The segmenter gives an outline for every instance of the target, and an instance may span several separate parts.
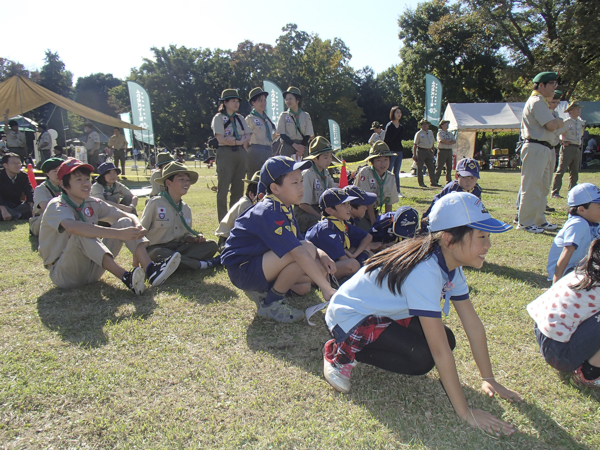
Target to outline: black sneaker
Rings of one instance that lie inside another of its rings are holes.
[[[145,276],[144,271],[141,267],[137,267],[130,272],[126,272],[122,280],[125,285],[133,292],[137,295],[139,295],[144,292],[145,288]]]
[[[162,284],[178,267],[180,263],[181,259],[180,253],[176,252],[169,258],[165,260],[154,263],[150,273],[148,276],[148,281],[154,286],[158,286]]]

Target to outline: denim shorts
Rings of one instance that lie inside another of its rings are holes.
[[[228,272],[231,282],[240,289],[249,291],[268,292],[273,283],[269,283],[266,279],[262,267],[262,260],[264,255],[257,255],[250,258],[248,261],[241,264],[235,264],[227,267]]]

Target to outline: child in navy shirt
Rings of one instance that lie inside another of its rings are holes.
[[[373,193],[365,191],[359,187],[354,185],[347,185],[344,189],[348,195],[356,198],[350,202],[351,210],[351,217],[349,222],[369,233],[371,226],[369,221],[365,219],[367,207],[373,205],[377,200],[377,195]]]
[[[335,262],[337,269],[336,273],[338,278],[352,275],[358,271],[370,254],[367,250],[372,239],[370,234],[348,222],[351,212],[350,202],[356,199],[348,195],[344,189],[334,188],[325,191],[318,200],[325,218],[307,231],[306,239],[325,252]]]
[[[397,243],[404,239],[413,238],[416,232],[419,222],[418,212],[413,208],[409,206],[402,206],[395,212],[384,213],[377,219],[370,232],[373,237],[373,243],[370,248],[381,250]]]
[[[591,242],[599,237],[600,207],[600,189],[591,183],[581,183],[572,188],[568,195],[569,216],[563,227],[556,236],[549,252],[547,266],[548,278],[555,283],[565,274],[571,271],[586,255]]]
[[[308,168],[312,164],[308,161],[296,162],[291,157],[277,156],[267,160],[261,169],[259,188],[259,196],[266,192],[266,196],[243,213],[236,221],[225,244],[221,257],[222,264],[227,268],[232,283],[244,291],[258,306],[258,315],[278,321],[287,323],[302,320],[304,313],[287,305],[284,300],[285,293],[291,289],[296,293],[303,294],[308,292],[313,281],[321,290],[326,301],[335,293],[326,278],[326,274],[336,272],[335,263],[322,251],[303,239],[292,210],[292,205],[299,203],[302,199],[303,189],[301,170]]]

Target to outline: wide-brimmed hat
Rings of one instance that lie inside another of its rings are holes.
[[[173,157],[170,153],[166,152],[162,152],[157,155],[156,161],[156,165],[159,167],[167,164],[174,161]]]
[[[541,72],[536,75],[533,79],[532,81],[535,83],[546,83],[550,81],[558,80],[559,74],[556,72],[551,72],[547,71],[549,72]]]
[[[300,89],[296,87],[292,86],[289,86],[287,90],[282,93],[283,97],[284,97],[289,93],[293,94],[297,96],[302,97],[302,95]]]
[[[368,161],[375,158],[387,156],[388,157],[396,156],[396,154],[391,151],[388,146],[384,141],[379,140],[374,143],[371,148],[368,156],[364,161]]]
[[[59,167],[64,161],[62,158],[54,157],[48,159],[43,162],[40,168],[41,169],[43,173],[47,173],[52,170]]]
[[[419,122],[419,126],[420,126],[426,123],[430,125],[432,124],[427,120],[424,118]]]
[[[570,103],[565,110],[565,112],[568,112],[573,109],[577,108],[581,108],[581,105],[576,101],[574,101]]]
[[[84,163],[76,159],[71,157],[64,161],[62,163],[59,167],[57,174],[58,180],[62,180],[65,175],[69,174],[78,169],[83,168],[88,169],[91,174],[94,170],[94,168],[91,164]]]
[[[374,130],[376,128],[382,128],[382,126],[378,121],[374,121],[372,124],[371,130]]]
[[[195,184],[198,180],[198,173],[190,170],[182,163],[177,161],[173,161],[166,166],[163,170],[161,177],[156,179],[156,183],[160,185],[164,185],[165,180],[174,175],[181,173],[185,173],[189,175],[191,184]]]
[[[438,127],[440,127],[444,125],[444,124],[448,124],[451,122],[448,120],[443,120],[439,123]]]
[[[105,162],[98,166],[97,173],[101,176],[110,171],[111,170],[116,170],[118,176],[121,172],[121,170],[116,167],[114,163],[110,162]]]
[[[260,171],[256,171],[253,175],[251,179],[243,179],[244,182],[250,184],[257,184],[260,180]]]
[[[225,89],[222,93],[220,99],[219,97],[218,101],[223,101],[231,99],[236,98],[242,101],[242,98],[240,97],[237,89]]]
[[[329,141],[325,138],[321,136],[317,136],[310,142],[309,147],[309,156],[306,157],[305,160],[312,160],[323,154],[332,152],[334,151]]]
[[[250,102],[256,97],[263,94],[267,96],[269,95],[269,93],[265,91],[260,87],[256,87],[252,89],[249,94],[249,100]]]

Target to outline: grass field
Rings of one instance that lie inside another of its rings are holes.
[[[473,302],[487,330],[491,357],[498,380],[524,395],[520,405],[485,396],[480,390],[480,378],[455,311],[445,321],[458,337],[455,358],[469,404],[490,411],[517,427],[515,436],[494,438],[468,426],[456,416],[440,384],[435,369],[428,376],[401,376],[361,364],[352,373],[352,393],[339,395],[323,380],[321,347],[329,336],[322,319],[314,329],[303,322],[290,325],[278,324],[255,316],[256,306],[229,282],[226,271],[178,272],[161,287],[135,298],[120,282],[107,274],[97,283],[79,289],[61,290],[52,286],[24,222],[0,223],[2,258],[0,305],[0,448],[51,449],[247,448],[350,449],[600,449],[600,392],[572,386],[567,378],[548,366],[539,354],[525,306],[549,286],[545,276],[546,256],[555,233],[534,236],[517,230],[493,236],[492,246],[482,270],[466,270]],[[493,216],[512,223],[519,173],[515,171],[482,173],[483,200]],[[217,225],[215,195],[206,185],[216,179],[214,169],[201,168],[199,181],[185,198],[192,208],[195,228],[210,236]],[[402,179],[403,202],[423,212],[438,189],[418,189],[416,178]],[[557,209],[549,218],[561,226],[566,219],[566,201],[551,199],[549,204]],[[291,300],[292,305],[304,308],[321,300],[315,290],[305,298]],[[599,183],[598,173],[585,172],[579,180]],[[131,258],[125,247],[117,260],[129,267]]]

